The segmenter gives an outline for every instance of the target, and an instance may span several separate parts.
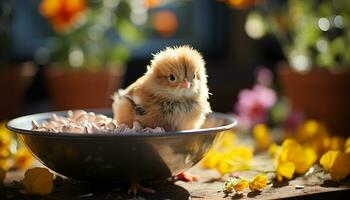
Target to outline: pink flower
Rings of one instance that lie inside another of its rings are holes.
[[[271,70],[265,67],[258,67],[256,70],[256,82],[259,84],[267,86],[271,85],[273,80],[273,74]]]
[[[273,106],[276,101],[276,94],[273,90],[262,85],[257,84],[251,90],[247,89],[242,90],[239,94],[238,98],[238,102],[236,105],[236,110],[239,116],[239,120],[248,128],[257,123],[266,122],[269,109]]]

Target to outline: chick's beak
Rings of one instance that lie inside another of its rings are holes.
[[[191,83],[187,80],[184,80],[181,84],[180,82],[180,86],[183,88],[186,88],[187,89],[191,87]]]

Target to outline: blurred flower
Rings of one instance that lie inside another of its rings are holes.
[[[42,0],[42,1],[39,8],[40,13],[47,18],[57,32],[61,32],[65,31],[75,23],[78,21],[78,20],[82,15],[86,8],[86,0]]]
[[[346,140],[344,147],[346,153],[350,153],[350,138],[349,136]]]
[[[25,172],[24,178],[22,182],[25,187],[25,189],[20,191],[23,193],[26,194],[47,195],[52,191],[53,187],[53,174],[47,170],[49,169],[36,167],[37,168],[29,169]]]
[[[14,167],[18,169],[24,169],[30,167],[32,165],[33,161],[34,160],[32,156],[28,151],[26,148],[22,147],[23,148],[18,149],[14,157]]]
[[[280,149],[281,147],[275,143],[273,143],[269,146],[268,153],[270,157],[275,157]]]
[[[258,150],[261,151],[268,149],[268,148],[272,141],[269,131],[268,127],[264,124],[257,124],[253,129],[253,134],[255,138],[256,145]]]
[[[144,0],[144,5],[148,8],[152,8],[158,6],[161,2],[161,0]]]
[[[257,123],[262,123],[267,121],[267,114],[269,109],[273,106],[276,101],[276,94],[273,90],[262,85],[255,85],[252,90],[247,89],[241,90],[238,97],[238,102],[236,105],[236,109],[238,113],[240,119],[244,121],[248,127],[247,128]]]
[[[0,150],[6,148],[8,148],[11,143],[11,133],[5,126],[5,122],[2,122],[0,125]]]
[[[8,148],[1,148],[0,151],[0,159],[7,159],[10,155],[10,149]]]
[[[250,167],[250,163],[253,157],[253,152],[254,152],[253,148],[245,146],[235,146],[235,137],[234,133],[230,131],[225,131],[221,136],[217,142],[215,146],[204,158],[201,163],[204,168],[213,168],[217,170],[222,174],[225,174],[231,172],[248,169]]]
[[[281,151],[277,158],[275,159],[278,159],[277,163],[281,163],[290,162],[294,164],[296,173],[302,174],[309,170],[309,169],[317,160],[317,155],[314,149],[302,145],[297,142],[296,140],[292,139],[285,139],[282,145]]]
[[[206,168],[214,168],[218,170],[221,174],[224,174],[236,171],[245,170],[249,169],[251,160],[252,160],[253,156],[253,149],[249,147],[241,146],[237,147],[231,147],[231,149],[226,149],[222,151],[216,150],[214,149],[210,151],[208,155],[204,158],[202,162],[202,166]]]
[[[335,150],[331,150],[326,153],[321,157],[320,162],[320,163],[323,167],[325,171],[330,173],[332,180],[337,181],[338,181],[345,178],[346,177],[350,174],[350,166],[349,168],[350,162],[350,154],[348,153],[344,153],[340,151]]]
[[[154,14],[152,18],[153,25],[156,31],[157,30],[161,36],[165,37],[169,37],[175,34],[177,30],[178,26],[178,22],[175,13],[169,10],[163,10],[165,11],[160,11]]]
[[[229,177],[224,183],[224,187],[223,189],[226,194],[235,192],[237,193],[242,191],[249,186],[249,182],[246,180],[236,177]]]
[[[266,175],[260,174],[258,175],[256,175],[250,183],[249,181],[249,187],[252,192],[259,191],[267,186],[267,179]]]
[[[0,170],[5,171],[2,175],[4,175],[9,168],[10,168],[8,159],[11,155],[10,148],[12,140],[11,132],[5,127],[5,122],[1,122],[3,123],[0,123]]]
[[[233,131],[224,131],[221,135],[217,143],[215,144],[219,147],[217,148],[229,148],[233,146],[236,139],[235,134]]]
[[[330,150],[336,150],[343,151],[344,149],[345,143],[344,138],[336,136],[332,136],[334,137],[328,137],[324,139],[324,144],[323,142],[324,147],[327,151]]]
[[[261,85],[270,86],[272,83],[273,79],[273,75],[271,70],[265,67],[259,67],[256,71],[256,82]]]
[[[276,146],[270,147],[271,151],[276,151],[270,154],[274,154],[274,160],[276,168],[276,176],[278,181],[282,181],[283,177],[288,179],[292,178],[294,173],[303,174],[309,170],[312,165],[316,162],[318,157],[316,152],[313,148],[306,146],[302,145],[293,139],[285,139],[280,147]]]
[[[280,162],[277,164],[276,173],[276,177],[278,181],[283,181],[284,178],[289,179],[291,179],[293,176],[295,170],[295,166],[292,162],[288,162],[282,163],[284,162]]]
[[[8,159],[0,159],[0,169],[7,171],[9,168],[9,164]]]
[[[327,128],[321,123],[315,120],[307,120],[298,128],[297,133],[295,138],[300,142],[312,148],[317,152],[318,156],[319,157],[326,152],[327,152],[330,145],[326,146],[330,142],[325,142],[329,136],[329,134]]]
[[[261,1],[259,0],[226,0],[227,4],[229,4],[231,7],[241,9],[247,8],[247,7],[256,5],[257,4]]]

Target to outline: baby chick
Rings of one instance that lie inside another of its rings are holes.
[[[211,108],[208,101],[209,95],[207,84],[207,78],[204,60],[199,52],[188,46],[179,46],[181,47],[168,48],[154,55],[153,59],[145,74],[124,90],[120,90],[114,96],[113,108],[114,114],[114,118],[117,124],[125,124],[132,127],[134,121],[140,122],[143,126],[152,128],[161,127],[168,131],[172,131],[194,129],[198,129],[203,124],[207,114],[211,112]],[[135,193],[139,190],[146,192],[155,192],[153,190],[143,187],[136,182],[132,182],[130,190]],[[177,178],[187,180],[195,180],[199,177],[186,173],[180,173]]]
[[[162,127],[167,131],[172,131],[194,129],[198,129],[203,123],[207,114],[211,112],[209,101],[208,103],[209,94],[207,86],[207,77],[205,67],[205,63],[200,53],[189,46],[180,46],[182,47],[168,48],[154,55],[154,57],[146,73],[126,89],[120,91],[114,95],[113,112],[114,110],[114,118],[117,124],[125,124],[131,127],[134,121],[138,121],[145,127],[152,127],[150,128]]]

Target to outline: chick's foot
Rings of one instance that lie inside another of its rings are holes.
[[[199,180],[199,176],[194,174],[192,174],[188,172],[183,172],[181,173],[174,177],[176,178],[173,179],[177,180],[181,180],[186,182],[190,182],[197,181]]]
[[[132,193],[133,195],[137,195],[137,194],[139,191],[145,193],[154,194],[155,192],[155,190],[150,188],[145,187],[141,185],[136,181],[131,181],[130,186],[130,188],[128,190],[128,194]]]

